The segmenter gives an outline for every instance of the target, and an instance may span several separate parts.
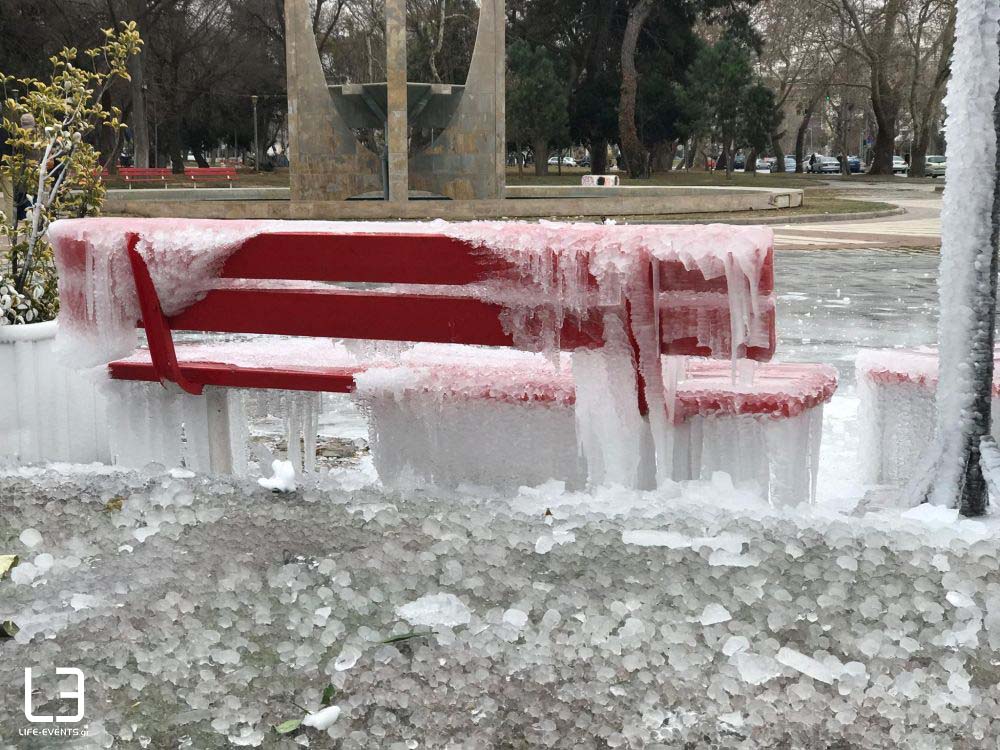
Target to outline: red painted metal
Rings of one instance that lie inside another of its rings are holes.
[[[178,315],[165,318],[146,265],[136,248],[138,236],[129,234],[128,251],[150,349],[152,364],[117,362],[110,365],[112,378],[175,382],[185,391],[198,394],[205,385],[303,390],[344,391],[353,387],[353,371],[319,369],[315,371],[249,368],[213,363],[178,363],[171,331],[203,331],[501,346],[514,346],[513,337],[503,329],[503,307],[473,297],[448,294],[409,294],[394,290],[295,289],[240,286],[216,289]],[[513,274],[511,265],[458,239],[428,235],[340,235],[285,232],[253,236],[229,257],[221,272],[222,278],[234,279],[462,286]],[[658,263],[660,287],[692,302],[676,302],[661,310],[662,352],[675,355],[728,356],[728,351],[714,351],[698,344],[698,322],[707,313],[727,322],[729,313],[724,278],[708,280],[678,263]],[[604,345],[600,310],[595,309],[583,323],[566,322],[560,336],[563,349],[594,348]],[[766,361],[774,352],[773,263],[769,253],[759,291],[769,301],[770,348],[751,348],[745,356]],[[642,412],[647,410],[642,379],[637,374]],[[630,342],[637,347],[630,329]]]
[[[503,346],[514,346],[514,340],[501,324],[502,306],[473,298],[349,290],[244,289],[213,289],[205,298],[168,320],[169,327],[176,330],[242,333]],[[567,349],[600,347],[603,342],[603,328],[597,315],[581,326],[567,320],[562,333],[562,346]]]
[[[347,393],[354,390],[354,376],[363,368],[322,368],[312,371],[289,369],[249,368],[225,363],[190,362],[179,364],[180,374],[190,382],[196,382],[203,386],[331,392]],[[117,361],[109,364],[109,371],[112,379],[160,382],[156,367],[152,362]]]
[[[510,270],[510,264],[477,250],[464,241],[448,237],[421,235],[335,235],[315,233],[278,233],[259,235],[249,239],[229,257],[221,272],[222,278],[300,280],[304,281],[355,282],[443,285],[462,285],[485,281]]]
[[[128,256],[132,270],[147,340],[158,381],[162,384],[173,382],[188,393],[199,395],[204,391],[202,385],[188,380],[180,370],[178,365],[170,327],[162,311],[157,293],[145,262],[137,250],[139,235],[130,232],[126,238]]]

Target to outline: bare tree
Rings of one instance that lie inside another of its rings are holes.
[[[954,43],[956,12],[955,0],[914,0],[901,18],[910,57],[910,77],[907,105],[912,128],[909,176],[924,177],[926,156],[931,139],[936,131],[945,87],[950,71],[950,61]]]
[[[818,79],[824,83],[829,72],[828,55],[822,36],[816,31],[829,21],[829,12],[817,3],[798,0],[767,0],[755,8],[753,21],[765,42],[757,63],[758,74],[774,93],[777,110],[783,111],[807,89],[815,89]],[[783,117],[771,137],[772,148],[776,157],[776,171],[785,171],[782,143],[785,134]],[[807,128],[812,114],[812,108],[808,108],[802,115]],[[796,164],[801,163],[802,153],[797,153]]]
[[[868,0],[817,0],[832,12],[842,27],[850,30],[851,34],[833,40],[836,45],[865,61],[869,74],[871,109],[877,128],[870,174],[891,174],[898,118],[902,106],[908,68],[900,48],[899,33],[909,0],[885,0],[879,3]]]

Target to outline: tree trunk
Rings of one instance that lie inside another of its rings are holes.
[[[676,154],[679,147],[679,141],[675,138],[670,145],[667,162],[666,171],[673,171],[676,158]]]
[[[546,138],[538,138],[533,141],[533,146],[535,166],[535,176],[544,176],[548,174],[548,162],[547,151],[548,143]]]
[[[655,145],[653,150],[652,169],[653,172],[667,172],[672,169],[673,159],[677,146],[677,140],[671,140],[669,141],[663,141]]]
[[[149,168],[150,144],[146,108],[144,84],[144,72],[145,52],[141,49],[139,53],[130,57],[127,64],[130,77],[129,87],[132,101],[132,108],[130,121],[133,139],[134,161],[134,167]],[[141,21],[143,6],[142,0],[129,0],[128,10],[131,17],[139,26],[143,25]],[[146,34],[145,29],[140,29],[141,33]]]
[[[628,164],[630,177],[634,179],[649,178],[649,154],[638,135],[636,123],[636,104],[638,84],[638,75],[635,63],[635,55],[639,34],[653,7],[653,0],[638,0],[629,13],[622,44],[621,55],[622,82],[619,106],[619,128],[622,151]]]
[[[696,135],[690,139],[687,145],[685,155],[685,169],[690,171],[698,169],[697,163],[697,154],[700,144],[700,140]]]
[[[608,157],[607,159],[608,144],[607,139],[599,138],[590,142],[591,162],[591,173],[596,175],[607,174],[608,168]]]
[[[776,173],[785,173],[785,158],[780,141],[782,134],[776,134],[772,136],[772,148],[776,159],[774,169]]]
[[[873,75],[873,85],[871,98],[872,108],[876,123],[877,131],[873,151],[873,160],[868,174],[892,175],[892,160],[895,150],[896,120],[898,113],[898,106],[892,100],[891,95],[875,92],[884,92],[889,90],[889,84]]]
[[[746,157],[744,173],[756,174],[756,170],[757,150],[751,150]]]
[[[207,168],[210,166],[208,161],[205,156],[202,149],[200,147],[196,147],[191,149],[192,153],[199,168]]]
[[[120,150],[119,141],[122,131],[109,128],[100,128],[97,137],[100,159],[110,175],[117,175],[118,171]],[[106,90],[101,97],[101,103],[106,112],[111,110],[113,103],[110,90]]]
[[[808,130],[813,112],[820,98],[820,94],[816,94],[812,100],[810,100],[800,122],[796,133],[795,156],[796,164],[795,173],[803,173],[804,147],[805,137]]]
[[[918,139],[914,140],[911,149],[910,169],[908,175],[911,177],[924,177],[926,173],[926,157],[929,145],[929,133],[923,132]]]
[[[165,151],[169,156],[171,163],[171,170],[173,174],[183,174],[185,166],[181,135],[180,122],[178,116],[174,115],[165,125],[167,132],[166,134],[167,142]]]

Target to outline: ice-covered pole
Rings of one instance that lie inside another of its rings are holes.
[[[998,84],[1000,80],[1000,4],[995,0],[959,0],[955,49],[945,105],[948,113],[946,122],[948,179],[943,201],[941,262],[938,285],[941,311],[939,324],[940,362],[935,440],[922,477],[916,481],[915,501],[958,507],[966,517],[984,514],[989,497],[980,461],[980,443],[990,433],[994,335],[996,315],[998,221],[1000,217],[997,187],[998,163]]]

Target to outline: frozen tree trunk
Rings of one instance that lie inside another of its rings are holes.
[[[1000,36],[998,32],[1000,5],[994,0],[960,0],[952,75],[946,96],[949,176],[943,203],[941,265],[939,276],[940,318],[940,374],[937,395],[936,436],[923,473],[914,486],[915,500],[959,508],[963,516],[983,515],[988,503],[988,491],[981,464],[981,441],[990,434],[994,336],[996,312],[1000,199],[997,188],[998,164],[997,134],[1000,129]]]

